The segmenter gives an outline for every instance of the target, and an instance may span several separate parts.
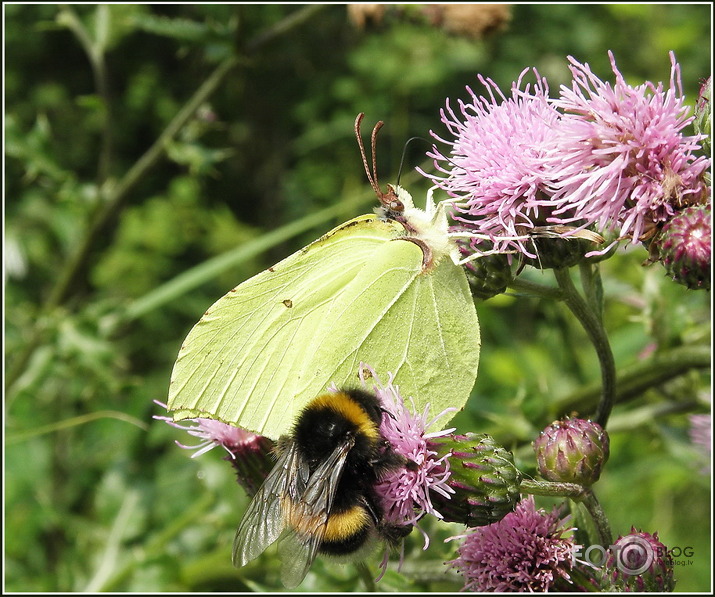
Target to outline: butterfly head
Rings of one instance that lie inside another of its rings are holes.
[[[376,135],[385,123],[378,121],[373,129],[371,136],[372,169],[368,162],[365,149],[360,132],[360,127],[364,114],[360,112],[355,119],[355,132],[367,177],[381,205],[374,210],[381,219],[398,221],[405,227],[407,240],[413,240],[422,247],[425,254],[425,263],[435,264],[448,255],[455,263],[458,259],[458,247],[449,237],[449,227],[444,206],[435,206],[431,190],[428,194],[425,210],[415,207],[411,194],[399,185],[387,185],[387,191],[383,192],[379,185],[376,164]]]

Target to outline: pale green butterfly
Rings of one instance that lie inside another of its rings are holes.
[[[354,126],[367,176],[382,205],[373,215],[363,215],[346,222],[274,266],[245,281],[214,303],[189,333],[181,347],[172,374],[168,403],[175,420],[198,417],[217,419],[275,439],[287,431],[305,404],[331,386],[357,386],[360,363],[366,363],[380,374],[392,373],[402,395],[412,397],[419,413],[429,405],[434,414],[450,407],[463,408],[475,382],[480,352],[480,336],[477,315],[455,241],[448,235],[448,222],[443,204],[436,205],[429,194],[425,211],[415,208],[410,194],[401,187],[389,185],[385,194],[378,187],[375,157],[376,135],[383,122],[377,123],[372,134],[372,173],[368,165],[359,129],[363,114],[359,114]]]

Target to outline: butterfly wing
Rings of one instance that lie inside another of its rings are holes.
[[[331,385],[356,385],[359,362],[365,362],[382,374],[392,372],[405,395],[412,395],[419,410],[429,403],[436,413],[450,406],[460,407],[467,401],[476,377],[479,351],[479,325],[464,271],[446,258],[427,270],[423,268],[423,252],[417,243],[404,240],[405,229],[400,223],[363,216],[346,223],[284,261],[236,287],[212,306],[186,337],[173,370],[168,405],[176,420],[201,416],[222,420],[273,438],[285,432],[304,405]]]

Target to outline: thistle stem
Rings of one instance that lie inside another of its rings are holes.
[[[365,562],[356,562],[355,566],[362,581],[365,586],[365,592],[376,592],[376,584],[372,574],[369,568]]]
[[[509,283],[509,287],[519,293],[530,295],[556,300],[563,300],[563,293],[560,289],[535,283],[521,278],[517,278]]]
[[[552,497],[565,497],[583,503],[595,524],[597,530],[599,543],[605,546],[611,545],[612,535],[607,517],[591,488],[572,483],[541,481],[530,479],[523,479],[518,490],[522,493]]]
[[[616,375],[615,362],[608,338],[600,314],[600,306],[595,308],[596,304],[600,305],[600,300],[596,290],[599,286],[592,273],[589,277],[583,280],[584,289],[589,293],[588,303],[577,291],[570,276],[569,270],[565,268],[554,269],[555,278],[562,292],[562,299],[584,328],[589,338],[594,345],[601,369],[601,396],[594,420],[605,428],[615,400],[616,390]]]
[[[581,485],[573,483],[543,481],[539,481],[531,479],[523,479],[520,484],[519,491],[527,494],[554,497],[568,497],[579,501],[587,490]]]
[[[596,527],[597,532],[599,536],[598,539],[600,545],[606,547],[612,545],[612,535],[609,523],[604,511],[591,488],[589,488],[584,491],[580,500],[584,505],[588,511]]]

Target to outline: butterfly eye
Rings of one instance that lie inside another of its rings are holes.
[[[405,207],[403,202],[399,199],[395,190],[393,186],[388,184],[388,191],[381,196],[380,199],[381,202],[384,207],[392,212],[396,213],[400,213],[404,212]]]

